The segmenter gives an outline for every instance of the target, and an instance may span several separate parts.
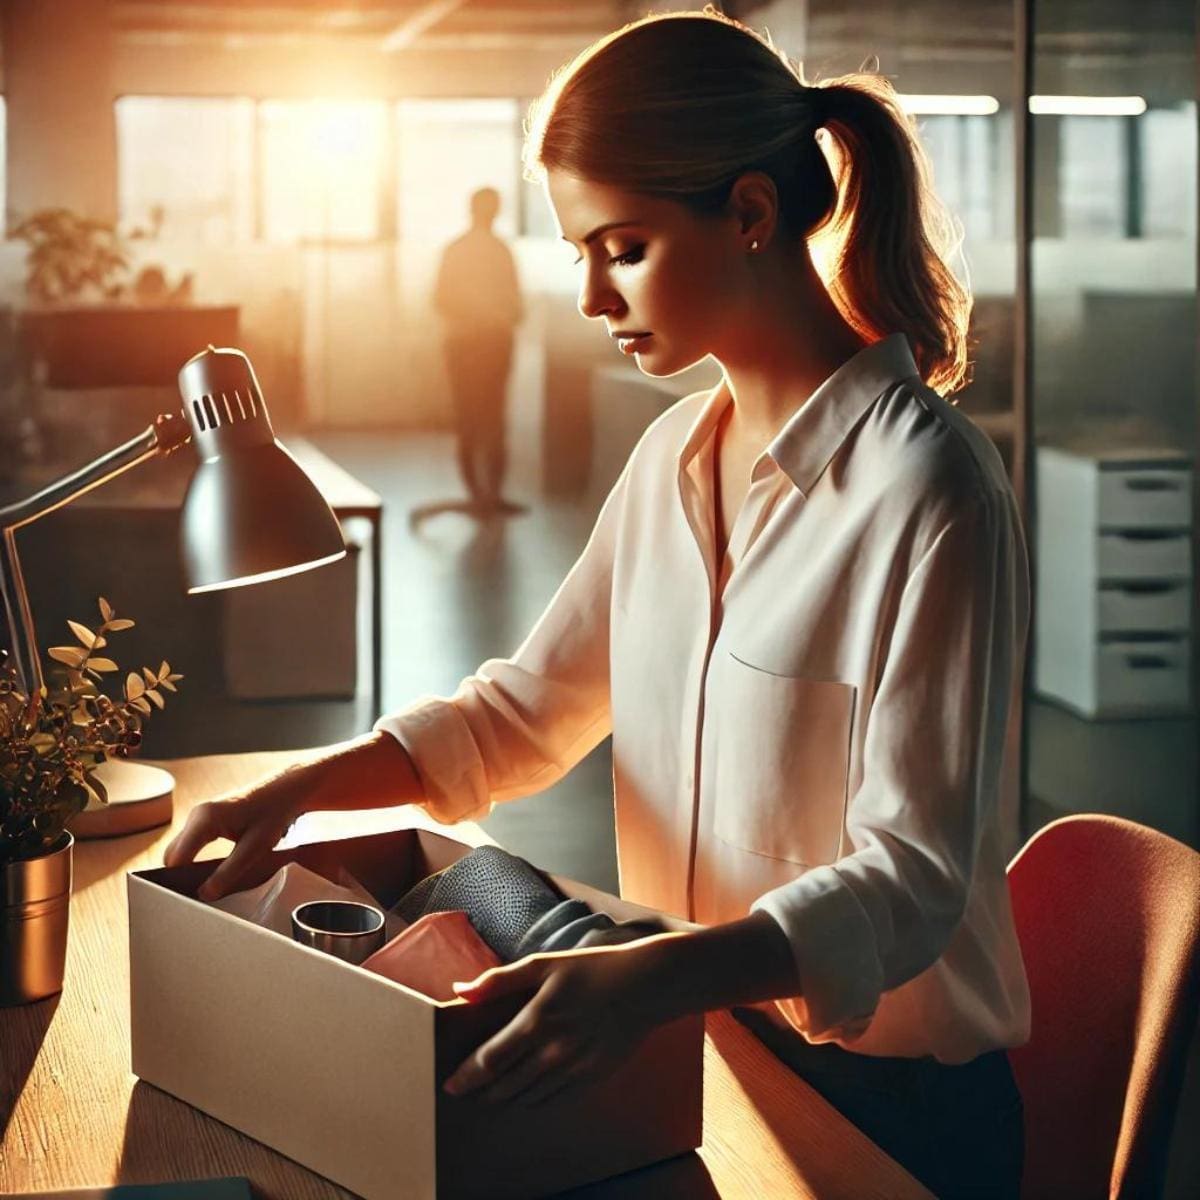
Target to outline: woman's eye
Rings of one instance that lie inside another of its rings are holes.
[[[609,262],[613,265],[632,265],[642,260],[644,247],[639,245],[624,253],[610,258]]]

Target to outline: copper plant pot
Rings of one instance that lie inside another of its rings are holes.
[[[35,858],[15,861],[0,868],[0,1008],[36,1001],[62,991],[66,955],[72,876],[73,836],[65,831],[53,850]]]

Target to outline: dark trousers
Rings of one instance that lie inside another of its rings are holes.
[[[987,1198],[1018,1200],[1024,1152],[1023,1103],[1004,1050],[992,1051],[962,1065],[945,1065],[931,1058],[886,1058],[857,1054],[830,1043],[814,1045],[772,1023],[760,1010],[735,1008],[734,1013],[768,1048],[879,1146],[942,1200]]]
[[[447,337],[445,344],[446,359],[454,406],[459,468],[464,483],[472,499],[485,503],[496,501],[500,496],[507,463],[505,436],[506,391],[513,350],[512,331],[479,329],[470,333],[456,333]]]

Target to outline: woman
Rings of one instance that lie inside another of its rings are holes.
[[[859,74],[810,88],[769,44],[738,23],[708,12],[646,18],[595,44],[557,77],[531,113],[527,173],[543,180],[563,237],[579,251],[581,312],[604,324],[646,375],[671,375],[711,353],[724,368],[721,385],[676,404],[646,431],[604,507],[588,545],[529,638],[510,659],[487,662],[449,700],[433,699],[379,720],[374,732],[241,797],[200,807],[167,852],[168,863],[185,862],[217,835],[238,842],[208,886],[219,895],[307,809],[420,803],[441,821],[468,819],[555,782],[612,730],[621,890],[626,897],[700,924],[621,947],[533,957],[463,987],[466,999],[533,990],[519,1016],[459,1067],[446,1088],[535,1103],[622,1060],[654,1024],[687,1012],[733,1006],[801,1074],[939,1194],[1015,1194],[1020,1174],[1020,1103],[1003,1050],[1028,1036],[1028,994],[1008,902],[999,800],[1001,767],[1027,623],[1027,571],[1017,508],[994,447],[942,397],[965,382],[969,300],[940,257],[950,245],[911,126],[884,79]]]

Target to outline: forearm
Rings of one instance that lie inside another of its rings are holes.
[[[800,995],[801,986],[791,946],[779,925],[768,913],[756,912],[740,920],[646,942],[637,948],[645,954],[648,1001],[657,1020],[666,1021],[691,1013],[704,1012]]]
[[[376,731],[330,747],[311,759],[288,770],[303,774],[304,796],[302,811],[362,810],[422,802],[425,798],[422,784],[411,759],[397,739],[384,731]]]

